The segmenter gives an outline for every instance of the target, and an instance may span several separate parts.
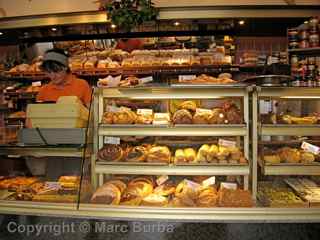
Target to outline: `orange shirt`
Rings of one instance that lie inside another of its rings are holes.
[[[85,80],[79,79],[75,76],[71,74],[67,74],[67,80],[65,85],[61,87],[55,85],[51,83],[48,84],[43,86],[40,90],[37,96],[37,101],[57,101],[59,97],[64,96],[76,96],[87,106],[91,105],[90,104],[91,98],[91,89],[89,85]]]

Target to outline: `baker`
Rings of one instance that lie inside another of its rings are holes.
[[[78,78],[71,73],[69,66],[68,59],[68,55],[61,49],[53,49],[46,51],[41,68],[46,74],[49,78],[50,82],[42,87],[39,92],[37,96],[37,102],[56,102],[60,96],[77,96],[81,100],[84,105],[88,107],[90,106],[92,90],[89,85],[86,81]]]

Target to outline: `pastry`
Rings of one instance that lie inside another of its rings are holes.
[[[5,179],[1,181],[0,182],[0,189],[3,189],[15,191],[20,188],[25,186],[29,186],[32,184],[33,184],[38,181],[38,179],[34,177],[14,177],[16,178],[11,178]]]
[[[58,181],[60,183],[61,187],[66,188],[78,188],[80,184],[80,177],[78,176],[61,176]]]
[[[141,205],[146,206],[160,207],[164,207],[168,205],[168,199],[167,197],[156,194],[151,194],[148,196],[143,198],[141,202]]]
[[[98,155],[98,159],[101,161],[113,161],[117,162],[122,160],[123,156],[123,151],[121,147],[117,145],[107,144],[101,149],[99,151],[97,155]]]
[[[177,163],[183,163],[187,162],[184,150],[182,149],[177,149],[175,152],[175,157],[174,162]]]
[[[93,203],[102,204],[115,205],[119,205],[121,198],[121,192],[119,188],[115,185],[107,182],[107,183],[98,188],[91,198],[90,202]]]
[[[195,112],[197,107],[196,103],[193,101],[186,101],[182,102],[179,106],[179,109],[183,109],[188,110],[192,112]]]
[[[125,160],[128,162],[144,162],[146,160],[148,152],[146,148],[142,146],[136,146],[129,150]]]
[[[304,151],[301,151],[301,163],[313,163],[315,161],[315,157],[313,153],[308,152]]]
[[[138,177],[131,180],[128,184],[129,185],[134,184],[138,182],[144,182],[149,184],[153,186],[154,186],[154,181],[152,177],[153,176],[148,176],[144,177]]]
[[[212,146],[211,144],[209,151],[208,150],[207,161],[210,162],[216,162],[218,157],[219,151],[219,147],[217,145],[213,144]]]
[[[185,150],[184,148],[184,153],[186,161],[190,163],[191,162],[195,162],[196,158],[196,151],[192,148],[186,148]]]
[[[193,123],[196,124],[209,124],[210,120],[213,116],[213,114],[208,112],[197,112],[193,117]]]
[[[197,200],[197,206],[202,207],[212,207],[217,206],[218,200],[218,195],[217,190],[213,187],[203,187],[199,190],[199,194]]]
[[[129,194],[135,195],[138,197],[139,197],[143,198],[147,196],[153,192],[153,186],[149,183],[141,181],[138,181],[134,183],[129,183],[127,189],[126,188],[126,193],[131,193]]]
[[[134,112],[127,108],[121,107],[119,112],[115,112],[113,115],[113,123],[116,124],[131,124],[135,123],[136,119],[136,114]]]
[[[214,108],[212,111],[212,115],[210,119],[209,117],[209,124],[225,124],[226,122],[226,116],[224,110],[220,108]]]
[[[103,115],[102,119],[102,123],[105,124],[113,124],[113,117],[114,113],[110,112],[105,112]]]
[[[209,154],[210,146],[207,144],[205,144],[201,146],[198,151],[197,156],[196,158],[197,162],[205,162],[209,161],[208,158],[209,158]]]
[[[153,116],[151,115],[138,115],[135,121],[136,124],[152,124],[153,120]]]
[[[242,157],[242,153],[238,147],[229,147],[228,149],[230,153],[229,160],[229,162],[233,163],[233,162],[237,163],[239,162],[241,157]]]
[[[192,124],[193,120],[193,116],[192,115],[188,110],[182,109],[183,110],[179,110],[174,113],[173,118],[173,123],[176,124]]]
[[[288,148],[290,147],[285,147],[278,150],[278,154],[281,160],[281,162],[292,163],[299,163],[301,159],[300,153],[298,149]]]
[[[127,187],[125,183],[123,181],[114,179],[107,182],[107,183],[115,185],[120,190],[121,194],[124,192]]]
[[[265,163],[270,164],[278,164],[282,161],[281,160],[279,156],[280,155],[264,155],[264,159]]]
[[[225,147],[221,146],[219,146],[219,150],[217,154],[217,159],[218,157],[219,162],[224,161],[227,159],[230,153],[229,149]]]
[[[222,107],[225,113],[225,117],[227,121],[227,123],[232,124],[239,124],[243,123],[243,120],[242,115],[240,110],[237,106],[237,105],[231,102],[225,102]]]
[[[219,206],[222,207],[251,207],[254,205],[252,199],[250,192],[245,190],[237,189],[237,190],[222,188],[224,189],[220,189],[219,194]]]
[[[165,183],[159,186],[154,189],[154,193],[162,196],[168,196],[175,193],[175,189],[176,189],[173,183],[171,182],[165,182]]]
[[[157,162],[170,163],[171,157],[171,153],[168,147],[164,146],[155,146],[157,147],[152,147],[149,151],[147,159],[147,162]]]

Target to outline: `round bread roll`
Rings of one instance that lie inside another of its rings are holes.
[[[123,151],[121,147],[117,145],[107,144],[101,149],[99,151],[97,155],[98,155],[98,159],[102,161],[112,161],[117,162],[122,160],[124,152]]]
[[[116,124],[131,124],[135,123],[137,115],[136,117],[136,114],[134,112],[127,108],[122,107],[119,112],[115,112],[113,115],[113,123]]]
[[[176,124],[192,124],[193,122],[193,117],[191,113],[187,110],[183,109],[176,111],[173,116],[173,123]]]
[[[301,162],[304,163],[311,163],[315,161],[315,157],[313,153],[304,151],[301,151]]]
[[[298,149],[291,148],[287,147],[283,147],[285,148],[280,149],[278,154],[282,162],[293,163],[299,163],[301,160],[301,155]]]

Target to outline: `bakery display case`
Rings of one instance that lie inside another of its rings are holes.
[[[253,164],[257,165],[253,173],[253,181],[257,186],[257,195],[258,199],[264,206],[277,207],[314,207],[318,201],[320,167],[319,156],[319,118],[318,114],[319,108],[319,88],[275,87],[263,87],[257,89],[253,95]],[[308,188],[312,188],[311,192],[312,197],[306,198]]]
[[[204,86],[191,84],[187,86],[159,86],[128,88],[95,88],[93,107],[93,133],[94,133],[91,183],[93,187],[91,197],[84,201],[80,201],[79,210],[100,213],[110,217],[123,214],[125,218],[136,217],[137,210],[146,218],[150,211],[158,211],[157,217],[167,215],[173,216],[180,210],[204,216],[207,208],[239,207],[251,207],[255,204],[250,192],[250,171],[251,161],[249,153],[249,95],[252,88],[239,85],[222,86],[208,84]],[[237,196],[241,196],[241,201],[237,201]]]

